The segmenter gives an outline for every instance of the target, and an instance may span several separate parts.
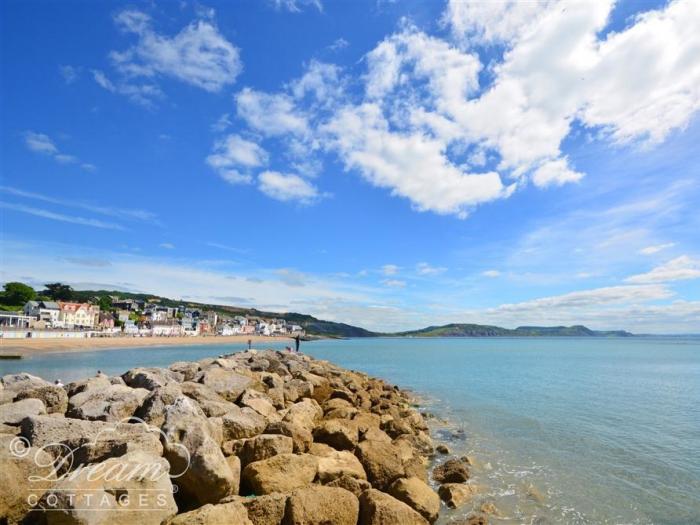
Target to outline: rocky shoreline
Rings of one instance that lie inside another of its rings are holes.
[[[423,525],[436,522],[442,509],[465,506],[478,488],[470,483],[470,458],[448,458],[449,451],[442,445],[435,450],[425,418],[412,404],[408,393],[384,381],[297,353],[251,350],[193,362],[175,362],[168,368],[137,368],[115,377],[100,375],[60,387],[25,373],[4,376],[0,382],[0,523],[89,524],[137,523],[141,524],[342,525]],[[489,523],[486,513],[470,514],[450,522],[473,525]],[[441,453],[446,460],[432,468],[434,455]]]

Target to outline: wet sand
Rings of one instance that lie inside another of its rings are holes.
[[[193,336],[171,337],[144,337],[78,338],[24,339],[0,339],[0,355],[33,355],[57,352],[71,352],[92,351],[104,349],[163,346],[201,345],[212,344],[216,345],[229,344],[245,344],[249,339],[254,343],[281,343],[292,344],[293,340],[288,337],[254,336],[239,335],[235,336]]]

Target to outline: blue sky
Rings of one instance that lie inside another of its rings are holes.
[[[623,328],[638,332],[700,332],[700,174],[698,110],[700,106],[700,5],[690,0],[670,2],[388,2],[271,1],[209,2],[10,2],[0,6],[2,68],[0,137],[2,180],[0,198],[2,281],[21,280],[37,285],[58,279],[79,288],[111,288],[282,311],[298,311],[380,330],[405,329],[450,322],[475,322],[509,326],[583,323],[593,328]]]

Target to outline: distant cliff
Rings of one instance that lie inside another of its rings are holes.
[[[431,326],[418,330],[397,333],[392,335],[408,337],[511,337],[564,336],[587,337],[626,337],[634,335],[623,330],[609,331],[600,331],[592,330],[582,325],[546,327],[530,326],[522,326],[515,329],[508,329],[496,326],[472,324],[449,324],[441,326]]]

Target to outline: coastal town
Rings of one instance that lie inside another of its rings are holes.
[[[278,336],[292,337],[305,335],[303,327],[279,318],[266,318],[248,315],[229,315],[216,311],[182,305],[163,305],[159,298],[145,299],[133,299],[114,295],[106,296],[102,295],[83,302],[38,297],[25,301],[21,309],[0,311],[0,337],[5,339],[18,338],[74,338],[97,337],[171,337],[194,336]]]

